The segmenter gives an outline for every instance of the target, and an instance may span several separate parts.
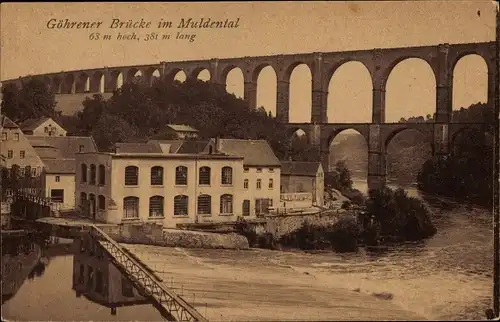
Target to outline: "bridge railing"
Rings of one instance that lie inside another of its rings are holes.
[[[128,278],[135,282],[135,284],[140,286],[146,294],[145,295],[151,297],[157,304],[166,309],[171,317],[175,321],[209,321],[200,314],[197,310],[181,297],[165,287],[153,274],[149,272],[145,265],[136,260],[115,241],[95,225],[89,225],[89,232],[91,237],[101,245],[101,246],[124,271],[128,274]]]

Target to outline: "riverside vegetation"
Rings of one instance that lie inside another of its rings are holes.
[[[123,85],[108,100],[98,93],[82,101],[83,109],[72,117],[55,110],[57,103],[49,87],[39,80],[31,79],[21,89],[9,84],[2,88],[2,112],[17,123],[27,119],[45,116],[52,117],[68,130],[68,135],[92,135],[100,151],[112,151],[116,142],[145,142],[150,139],[170,139],[163,131],[163,125],[169,123],[188,124],[198,129],[201,140],[214,137],[249,139],[266,139],[280,160],[315,161],[320,151],[308,145],[306,137],[294,135],[292,139],[284,126],[262,107],[255,110],[249,109],[245,101],[211,83],[190,79],[182,83],[176,81],[170,84],[158,79],[151,85],[136,81]],[[308,249],[331,247],[340,250],[339,245],[345,245],[351,250],[361,237],[374,243],[378,240],[414,240],[431,236],[436,231],[429,218],[429,210],[418,200],[409,197],[401,190],[392,191],[388,188],[369,192],[367,199],[358,191],[354,190],[346,164],[338,162],[334,170],[325,174],[325,186],[338,190],[352,201],[342,205],[349,213],[333,227],[315,228],[306,223],[294,236],[284,237],[280,243]],[[468,108],[453,112],[453,120],[461,122],[487,122],[486,131],[465,131],[454,138],[453,154],[440,159],[432,158],[421,167],[414,167],[418,174],[418,184],[420,189],[427,192],[465,199],[487,205],[491,202],[493,155],[491,147],[494,117],[492,109],[485,104],[478,103]],[[413,155],[423,149],[421,141],[409,136],[392,140],[400,143],[402,153]],[[355,210],[351,209],[353,205],[365,208],[364,215],[370,224],[360,226]],[[434,117],[429,115],[425,118],[415,117],[399,122],[432,122]],[[391,166],[398,168],[398,163]],[[351,155],[359,155],[351,151]]]

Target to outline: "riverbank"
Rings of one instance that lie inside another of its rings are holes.
[[[224,250],[166,248],[152,246],[121,244],[132,252],[158,274],[168,286],[173,288],[198,310],[210,320],[228,321],[261,320],[398,320],[426,319],[421,315],[404,310],[391,300],[386,300],[367,293],[341,287],[336,282],[337,277],[333,276],[327,280],[319,279],[307,270],[296,269],[280,263],[279,259],[284,253],[265,250],[250,250],[244,251]]]

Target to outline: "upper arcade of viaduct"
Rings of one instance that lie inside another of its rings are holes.
[[[363,64],[371,76],[373,89],[372,123],[377,124],[385,123],[385,89],[390,73],[397,64],[406,59],[417,58],[426,61],[434,73],[436,84],[436,123],[449,123],[452,109],[453,70],[460,58],[473,53],[483,57],[488,69],[488,101],[493,102],[494,94],[496,42],[484,42],[482,43],[447,44],[413,47],[361,50],[352,51],[280,55],[169,62],[150,65],[109,67],[72,71],[65,71],[40,75],[33,75],[2,81],[3,85],[14,82],[20,87],[25,80],[35,77],[41,79],[49,85],[56,94],[65,94],[101,91],[101,82],[103,82],[104,92],[113,92],[118,86],[118,76],[122,75],[123,83],[130,82],[140,70],[142,79],[151,84],[155,70],[161,79],[172,80],[178,72],[183,71],[187,78],[197,78],[201,71],[208,70],[211,82],[225,86],[227,76],[232,69],[238,68],[242,71],[244,80],[244,97],[252,107],[256,107],[257,80],[261,70],[270,65],[277,75],[277,88],[276,117],[287,124],[289,120],[290,79],[293,69],[300,64],[305,64],[309,67],[312,77],[312,114],[311,121],[316,124],[327,123],[327,100],[329,81],[337,69],[345,63],[355,61]]]

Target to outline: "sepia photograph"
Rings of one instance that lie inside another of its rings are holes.
[[[415,1],[109,2],[3,2],[0,6],[0,85],[1,313],[3,321],[311,321],[498,320],[500,316],[499,187],[500,15],[498,2],[489,0]]]

